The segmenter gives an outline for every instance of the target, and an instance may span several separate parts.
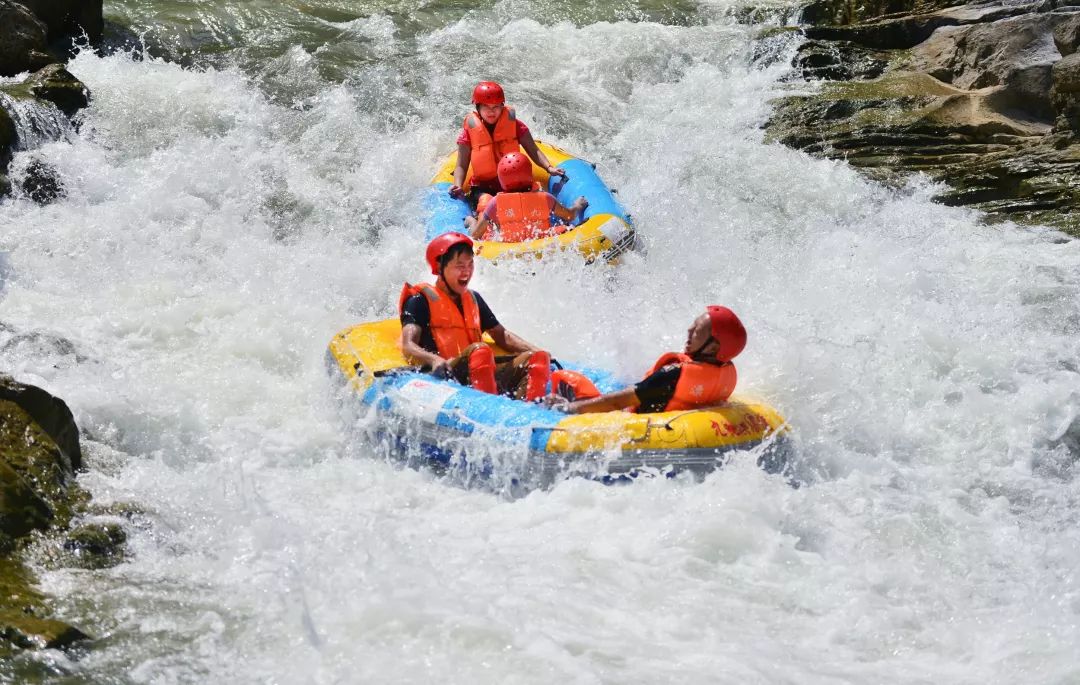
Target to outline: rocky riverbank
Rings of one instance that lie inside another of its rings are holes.
[[[1080,236],[1080,129],[1080,2],[1076,0],[1043,0],[1036,2],[957,2],[953,0],[878,0],[865,3],[847,0],[819,0],[804,9],[805,38],[794,61],[801,79],[826,81],[813,93],[781,98],[767,127],[769,138],[816,155],[844,160],[884,183],[902,184],[911,174],[921,173],[944,186],[935,199],[950,205],[974,206],[1003,219],[1051,225]]]
[[[35,590],[33,576],[23,562],[23,554],[34,544],[57,550],[52,563],[85,568],[101,568],[121,561],[125,536],[121,526],[100,516],[93,518],[89,495],[77,485],[76,473],[83,465],[78,430],[66,403],[39,388],[20,383],[0,373],[0,656],[24,648],[65,647],[88,637],[81,630],[53,616],[45,597]]]

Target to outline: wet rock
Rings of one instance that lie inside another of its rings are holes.
[[[24,194],[35,202],[42,205],[48,204],[62,197],[66,194],[58,173],[52,166],[40,160],[33,160],[26,169],[20,185]]]
[[[1074,53],[1065,57],[1054,65],[1052,69],[1052,102],[1056,117],[1054,130],[1060,132],[1080,132],[1080,53]]]
[[[47,45],[47,27],[25,5],[9,0],[0,0],[0,76],[12,76],[19,73],[38,69],[55,60],[49,53]]]
[[[3,532],[13,538],[21,537],[36,529],[43,529],[57,517],[57,512],[62,512],[64,520],[70,517],[71,508],[66,496],[73,474],[67,469],[67,461],[55,443],[22,408],[10,401],[0,400],[0,474],[0,501],[3,505],[0,515],[3,521]]]
[[[888,183],[902,183],[911,173],[921,173],[952,186],[937,197],[947,204],[972,205],[1003,217],[1049,224],[1080,235],[1080,218],[1074,210],[1078,199],[1077,133],[1080,129],[1080,75],[1072,55],[1076,54],[1080,16],[1060,0],[1010,3],[918,3],[905,0],[894,2],[818,2],[804,16],[824,24],[803,29],[809,39],[793,60],[803,78],[831,80],[815,96],[798,95],[777,101],[766,137],[817,155],[846,160],[872,177]]]
[[[72,116],[80,109],[84,108],[89,104],[90,96],[89,89],[61,64],[52,64],[41,69],[30,76],[25,83],[28,90],[37,98],[51,102],[67,115]]]
[[[49,42],[59,43],[69,38],[78,38],[85,33],[91,44],[101,40],[103,28],[103,0],[18,0],[24,5],[46,25]]]
[[[13,403],[28,414],[33,420],[56,445],[62,457],[62,463],[58,466],[64,475],[65,481],[73,477],[75,471],[82,468],[82,457],[78,430],[71,412],[64,401],[37,387],[19,383],[6,374],[0,373],[0,399]]]
[[[76,513],[86,508],[87,495],[74,482],[74,466],[82,463],[77,430],[67,407],[61,400],[38,388],[19,383],[0,373],[0,654],[9,654],[13,648],[47,648],[64,647],[86,638],[85,634],[68,624],[50,617],[43,597],[32,588],[33,578],[18,557],[29,534],[34,531],[44,531],[46,535],[56,535],[53,529],[66,527]],[[107,564],[120,556],[124,533],[107,526],[76,528],[71,538],[91,551],[86,554],[98,564]]]
[[[16,141],[16,130],[14,122],[6,110],[0,105],[0,172],[6,170],[11,158],[11,154]]]
[[[12,653],[11,647],[24,648],[63,648],[87,637],[83,632],[67,623],[49,617],[43,597],[33,589],[34,578],[25,566],[9,557],[0,556],[0,656],[5,657]]]
[[[24,649],[52,649],[65,648],[90,637],[73,626],[62,621],[13,612],[0,612],[0,638]]]
[[[1074,13],[1059,23],[1055,29],[1053,34],[1053,38],[1056,48],[1063,57],[1073,54],[1080,45],[1080,13]]]
[[[43,530],[49,526],[54,518],[52,510],[25,479],[4,461],[0,461],[0,540],[0,548],[10,552],[16,539],[23,537],[35,530]],[[0,429],[0,437],[4,433]]]
[[[794,62],[802,77],[807,80],[866,80],[876,78],[882,74],[888,64],[888,59],[879,52],[845,41],[830,42],[814,40],[808,40],[798,48]]]
[[[68,366],[85,362],[88,358],[79,352],[71,341],[63,337],[41,330],[17,332],[13,330],[7,331],[0,325],[0,334],[9,334],[0,336],[0,354],[10,356],[18,354],[24,357],[30,357],[39,358],[51,362],[54,367]]]
[[[1060,58],[1052,38],[1052,30],[1057,19],[1051,14],[1035,14],[1005,19],[987,24],[943,28],[912,50],[911,60],[904,66],[910,70],[924,72],[946,83],[968,90],[1001,86],[997,99],[1002,107],[1018,110],[1049,121],[1053,115],[1050,103],[1050,71],[1053,64]]]
[[[86,523],[69,531],[62,546],[70,555],[69,565],[87,569],[98,569],[111,567],[123,561],[124,544],[127,538],[123,528],[114,523]]]
[[[815,0],[804,9],[802,17],[804,22],[815,25],[835,25],[840,26],[866,22],[898,14],[927,13],[953,6],[963,4],[964,0],[924,0],[920,2],[913,0]]]

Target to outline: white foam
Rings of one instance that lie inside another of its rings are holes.
[[[147,527],[130,527],[131,560],[105,572],[43,571],[44,588],[58,597],[61,613],[104,639],[81,660],[57,668],[137,681],[347,682],[1054,682],[1074,674],[1077,637],[1077,487],[1066,439],[1080,403],[1076,370],[1080,249],[1049,231],[980,225],[977,214],[932,204],[923,185],[895,193],[867,182],[845,166],[762,143],[760,128],[782,69],[750,66],[749,28],[725,22],[683,27],[630,22],[545,26],[533,20],[499,22],[482,51],[471,38],[492,18],[482,12],[419,38],[406,86],[381,65],[358,67],[349,85],[311,84],[297,103],[263,97],[252,78],[235,69],[193,71],[156,61],[81,54],[70,67],[95,93],[79,139],[37,150],[60,172],[68,197],[44,209],[20,200],[0,206],[0,252],[6,253],[1,319],[21,332],[40,329],[69,339],[85,362],[26,346],[3,351],[2,366],[65,397],[80,423],[92,472],[83,478],[100,501],[133,500],[149,511]],[[331,334],[358,320],[391,315],[400,281],[423,277],[419,190],[449,149],[475,77],[500,78],[534,132],[588,156],[631,209],[649,250],[612,272],[562,257],[534,265],[481,266],[475,284],[506,324],[561,357],[592,359],[633,379],[661,352],[681,346],[685,328],[706,303],[728,304],[745,319],[751,339],[739,365],[740,387],[777,405],[794,426],[810,486],[796,490],[746,464],[697,483],[657,480],[614,489],[579,480],[517,500],[453,488],[425,474],[388,467],[340,425],[322,362]],[[313,74],[310,60],[295,52],[271,66],[285,75]],[[388,36],[374,19],[359,34]]]

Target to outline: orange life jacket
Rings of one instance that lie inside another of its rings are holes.
[[[736,367],[730,362],[715,364],[694,361],[691,357],[682,353],[670,352],[661,356],[645,376],[646,377],[658,371],[664,366],[675,363],[681,364],[681,370],[673,396],[662,411],[673,411],[712,406],[728,400],[735,387],[737,379]]]
[[[541,192],[502,192],[497,195],[496,213],[495,222],[498,226],[502,242],[519,242],[552,235],[551,211],[545,194]],[[485,234],[484,239],[490,239],[490,228]]]
[[[506,154],[520,151],[517,135],[516,115],[512,107],[504,107],[494,127],[493,134],[489,132],[482,118],[475,111],[465,117],[464,126],[469,132],[471,150],[470,165],[472,182],[488,185],[498,185],[497,165],[500,159]]]
[[[466,290],[461,297],[462,309],[457,306],[446,291],[426,283],[419,284],[415,286],[405,282],[399,298],[399,315],[410,296],[421,293],[427,300],[430,313],[430,330],[436,345],[439,356],[448,359],[455,357],[469,345],[481,341],[482,334],[479,310],[471,291]]]

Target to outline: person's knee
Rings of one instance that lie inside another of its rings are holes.
[[[490,347],[480,342],[469,346],[464,353],[468,357],[469,379],[469,385],[477,390],[494,395],[497,391],[495,379],[495,362],[494,355]]]
[[[527,373],[526,378],[525,400],[530,401],[543,397],[546,393],[548,383],[551,372],[550,366],[551,362],[550,354],[545,351],[536,351],[529,356],[526,362]]]

